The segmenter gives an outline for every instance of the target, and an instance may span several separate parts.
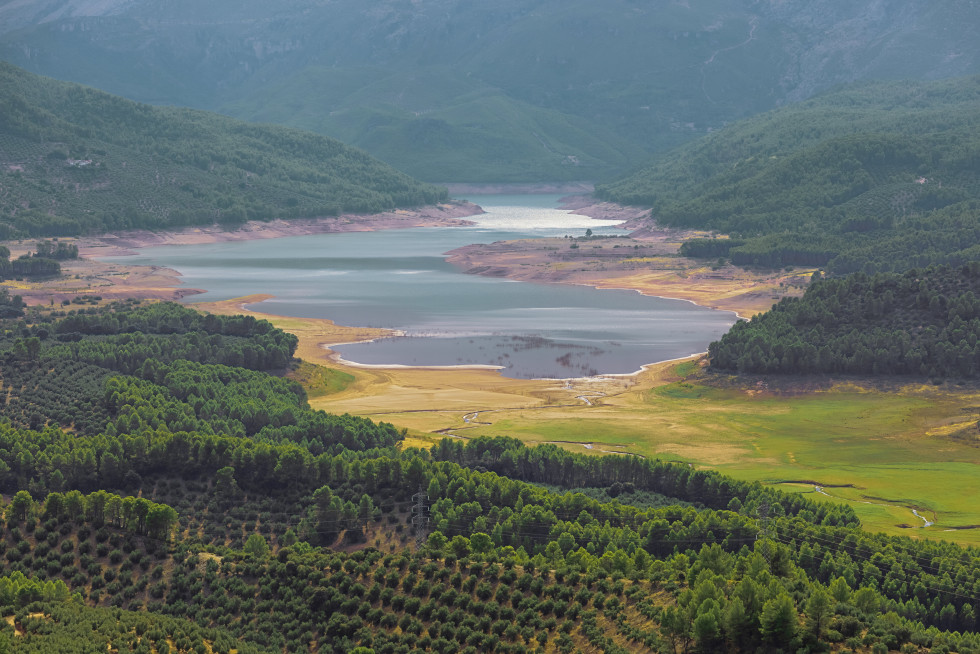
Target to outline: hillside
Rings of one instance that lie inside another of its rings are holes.
[[[436,182],[532,180],[547,174],[558,180],[608,179],[644,163],[646,154],[660,152],[750,115],[804,99],[838,84],[874,79],[934,79],[980,73],[980,45],[975,38],[980,18],[971,0],[884,0],[880,2],[751,0],[639,3],[628,0],[503,0],[491,6],[466,0],[379,0],[368,12],[357,0],[292,0],[274,3],[214,1],[205,6],[186,0],[160,4],[116,1],[53,0],[42,4],[12,2],[0,4],[0,56],[32,71],[87,84],[143,102],[189,106],[312,129],[360,146],[415,176]],[[375,126],[391,139],[372,138]]]
[[[653,206],[652,217],[658,224],[714,230],[732,235],[736,240],[692,243],[683,253],[695,256],[730,257],[735,264],[777,267],[794,264],[824,266],[834,272],[896,270],[946,263],[956,265],[975,259],[978,233],[977,208],[980,197],[980,115],[975,111],[980,99],[980,78],[971,77],[937,82],[876,83],[848,88],[739,122],[670,153],[646,170],[596,189],[600,197],[628,204]]]
[[[556,180],[588,180],[607,176],[612,171],[626,171],[648,156],[642,147],[586,119],[513,98],[498,88],[447,69],[433,68],[407,74],[369,68],[339,71],[325,68],[308,68],[282,81],[258,86],[241,99],[221,107],[222,112],[256,121],[286,124],[330,135],[362,148],[399,169],[425,180],[465,182],[550,182]],[[270,93],[289,100],[285,103],[269,102]]]
[[[827,650],[923,652],[935,647],[967,653],[980,647],[974,603],[980,582],[978,552],[941,542],[863,533],[851,508],[657,460],[572,454],[551,444],[530,448],[510,438],[445,439],[428,451],[396,447],[402,435],[386,424],[309,410],[302,388],[264,370],[280,370],[296,341],[267,323],[242,316],[205,316],[176,305],[127,304],[68,311],[35,309],[0,332],[7,422],[0,423],[0,489],[7,500],[0,549],[0,638],[18,651],[241,652],[282,651],[474,652],[678,650]]]
[[[755,373],[834,373],[971,378],[980,374],[980,353],[975,346],[980,335],[980,265],[974,263],[957,270],[943,267],[869,276],[862,273],[811,283],[802,298],[783,299],[768,312],[736,324],[729,333],[709,347],[712,367]]]
[[[424,185],[354,149],[326,137],[281,127],[254,125],[197,110],[149,107],[90,88],[43,78],[0,61],[0,200],[0,238],[70,235],[128,228],[160,228],[213,223],[238,224],[245,220],[336,215],[342,212],[374,213],[398,207],[432,204],[446,198],[446,190]]]

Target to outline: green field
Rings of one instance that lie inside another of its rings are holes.
[[[824,390],[774,393],[762,387],[749,390],[724,387],[724,379],[715,377],[700,382],[683,381],[607,398],[601,406],[492,412],[480,415],[494,424],[467,430],[466,435],[509,435],[531,442],[559,442],[576,452],[620,451],[707,466],[738,478],[779,485],[789,492],[808,492],[816,499],[850,502],[868,529],[912,536],[942,538],[964,543],[980,543],[980,528],[961,529],[980,525],[980,510],[975,503],[980,494],[980,448],[976,447],[976,389],[940,389],[925,387],[880,390],[855,384]],[[937,524],[925,530],[912,509]],[[818,484],[830,497],[814,491]]]
[[[351,374],[338,370],[316,365],[303,361],[286,376],[301,384],[306,391],[308,398],[312,399],[340,392],[346,389],[355,378]]]

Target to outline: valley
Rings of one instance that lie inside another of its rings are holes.
[[[129,0],[0,2],[0,651],[30,654],[691,654],[695,653],[980,654],[980,292],[980,16],[974,0],[688,0],[645,3],[628,0],[425,0],[137,3]]]
[[[319,223],[262,224],[238,232],[191,230],[161,236],[145,234],[79,241],[86,258],[67,267],[68,278],[20,291],[37,303],[81,292],[109,297],[141,294],[186,297],[200,310],[229,315],[250,313],[300,337],[296,356],[345,380],[319,395],[308,382],[313,407],[388,421],[409,430],[405,446],[429,446],[445,434],[463,438],[508,435],[532,444],[549,443],[586,455],[612,452],[679,461],[814,496],[818,501],[843,500],[853,507],[867,528],[922,538],[934,534],[963,544],[980,542],[980,515],[971,501],[979,490],[972,467],[980,463],[974,444],[948,436],[971,421],[966,413],[979,399],[976,392],[954,386],[939,389],[873,381],[793,380],[780,389],[778,380],[741,381],[701,370],[703,359],[647,365],[640,373],[556,379],[509,379],[493,369],[362,366],[340,360],[329,346],[388,336],[391,330],[340,325],[331,320],[279,316],[268,313],[270,295],[254,295],[219,301],[195,301],[193,289],[184,289],[179,277],[159,266],[125,266],[128,257],[97,263],[95,257],[139,251],[141,246],[263,239],[321,230],[384,229],[431,220],[457,220],[480,210],[464,203],[441,211]],[[719,270],[676,254],[680,243],[698,232],[649,229],[631,237],[614,234],[561,238],[549,237],[468,246],[448,253],[447,261],[463,272],[548,284],[585,284],[599,288],[626,288],[752,315],[762,312],[780,297],[797,297],[808,282],[813,269],[753,272],[728,266]],[[575,197],[563,200],[563,207],[608,218],[637,219],[629,208],[585,205]],[[73,267],[111,267],[81,278],[88,283],[75,291],[56,286],[70,284]],[[935,525],[920,530],[912,509],[929,512]],[[953,485],[937,493],[931,480],[939,473]],[[859,464],[868,458],[882,463],[872,467]],[[791,483],[800,479],[815,480],[812,484]]]

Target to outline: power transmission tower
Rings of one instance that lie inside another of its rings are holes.
[[[764,500],[759,505],[757,509],[757,523],[758,531],[756,537],[756,541],[761,541],[761,553],[771,567],[773,551],[773,541],[776,535],[775,526],[770,514],[770,504]]]
[[[413,503],[412,512],[412,521],[414,529],[417,551],[424,545],[427,534],[429,521],[428,506],[428,498],[420,483],[419,492],[412,496]]]

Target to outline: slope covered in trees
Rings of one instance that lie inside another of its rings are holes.
[[[863,652],[979,651],[975,603],[980,596],[980,552],[944,543],[863,533],[852,509],[679,464],[637,458],[580,456],[548,444],[530,449],[512,438],[444,439],[430,451],[397,448],[400,435],[389,425],[309,411],[297,386],[264,371],[279,368],[294,344],[289,336],[250,318],[203,316],[173,304],[85,309],[65,315],[35,308],[2,324],[3,391],[12,398],[33,391],[39,400],[28,429],[16,400],[0,407],[0,490],[6,500],[0,544],[0,616],[0,636],[25,651],[131,651],[352,652],[358,646],[378,652],[468,652],[685,650],[728,651],[848,649]],[[629,497],[624,488],[677,499],[677,505],[641,506],[589,498],[581,488]],[[84,426],[65,424],[57,394],[91,410]],[[75,364],[88,372],[88,383],[56,372]],[[14,367],[38,371],[26,382],[6,377]],[[420,526],[422,546],[409,544]]]
[[[872,79],[933,79],[980,73],[976,7],[971,0],[888,0],[887,4],[832,0],[699,0],[695,2],[637,2],[633,0],[497,0],[493,5],[465,0],[377,0],[367,12],[361,0],[290,0],[277,3],[177,0],[160,3],[52,0],[41,8],[27,1],[0,4],[0,57],[36,72],[88,84],[146,103],[189,106],[314,130],[360,147],[411,174],[430,181],[601,180],[641,165],[650,153],[661,152],[747,116],[804,99],[835,84]]]
[[[259,440],[280,439],[295,440],[316,451],[390,446],[400,437],[391,426],[309,410],[304,390],[296,383],[263,372],[286,369],[296,345],[296,337],[253,317],[204,315],[171,303],[149,305],[48,313],[30,325],[5,331],[0,339],[0,354],[4,372],[2,387],[7,399],[3,415],[16,424],[38,428],[50,424],[72,429],[76,434],[127,433],[143,428],[248,436]]]
[[[861,273],[813,282],[801,298],[784,298],[770,311],[734,325],[720,341],[710,344],[709,353],[712,367],[755,373],[834,373],[972,378],[980,374],[980,350],[976,349],[980,331],[980,264],[974,263],[958,268],[941,267],[895,273],[880,273],[870,276]]]
[[[951,545],[869,535],[846,525],[849,511],[796,497],[783,509],[784,495],[745,484],[746,503],[732,499],[728,510],[676,507],[642,510],[618,503],[600,503],[576,493],[555,494],[511,479],[429,459],[417,452],[370,458],[329,457],[294,469],[287,484],[250,484],[248,471],[216,469],[203,449],[155,470],[129,491],[171,501],[186,517],[170,542],[141,540],[90,510],[90,500],[73,491],[36,500],[20,491],[7,513],[8,531],[2,547],[8,571],[65,582],[84,603],[189,619],[205,628],[222,630],[264,648],[345,653],[357,644],[383,651],[521,651],[551,642],[565,652],[593,646],[612,653],[624,641],[656,650],[681,645],[751,651],[762,645],[789,649],[836,641],[855,648],[946,645],[965,653],[977,645],[971,599],[977,587],[977,554]],[[481,439],[464,448],[445,440],[442,453],[471,460],[491,460],[491,452],[520,460],[529,454],[551,469],[585,456],[529,453],[516,441]],[[412,488],[428,480],[433,528],[424,547],[414,553],[404,547]],[[776,527],[771,538],[754,545],[759,529],[754,519],[760,503],[772,501]],[[43,444],[50,436],[22,431],[15,436],[29,447]],[[329,548],[343,542],[345,551],[368,536],[367,549],[342,554]],[[192,475],[179,475],[177,464],[195,463]]]
[[[980,101],[980,77],[923,83],[878,83],[845,89],[739,122],[673,152],[648,169],[597,189],[598,196],[623,203],[653,206],[652,219],[663,225],[714,230],[732,235],[736,240],[692,244],[684,253],[726,257],[743,266],[825,265],[833,272],[896,270],[946,263],[956,265],[976,259],[980,202],[980,117],[975,108]]]
[[[126,228],[161,228],[217,222],[235,224],[246,220],[337,215],[341,212],[374,213],[399,207],[429,204],[446,199],[446,190],[421,184],[358,150],[325,137],[286,128],[249,124],[201,111],[147,106],[84,87],[40,77],[0,61],[0,187],[0,238],[67,235]]]

